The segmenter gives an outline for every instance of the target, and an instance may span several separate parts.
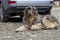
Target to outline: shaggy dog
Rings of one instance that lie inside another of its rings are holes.
[[[42,19],[42,23],[46,29],[58,28],[56,27],[60,25],[59,24],[57,20],[54,16],[48,15],[44,15]]]
[[[28,29],[35,30],[40,29],[40,26],[42,26],[39,19],[40,19],[40,15],[38,13],[37,9],[34,7],[26,7],[26,9],[24,11],[23,24],[23,26],[18,28],[18,29],[15,30],[18,31],[24,31]],[[38,24],[38,22],[39,22],[39,23]]]
[[[54,16],[48,15],[39,15],[37,9],[34,7],[26,7],[26,9],[24,11],[23,24],[22,26],[17,29],[16,28],[16,32],[23,31],[25,31],[29,29],[32,30],[36,30],[44,28],[48,29],[51,28],[57,28],[55,27],[59,26],[59,24],[57,20]]]

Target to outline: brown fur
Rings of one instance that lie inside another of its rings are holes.
[[[29,29],[33,30],[37,30],[43,28],[50,29],[48,28],[53,28],[57,27],[59,23],[58,23],[57,19],[53,16],[49,15],[39,15],[37,9],[34,7],[26,7],[26,9],[24,11],[23,24],[24,25],[15,30],[19,32],[20,31],[25,31]]]
[[[35,7],[27,7],[24,12],[24,16],[23,21],[24,24],[30,26],[28,28],[32,27],[31,26],[37,22],[38,13]]]
[[[37,30],[36,29],[39,29],[38,24],[35,24],[38,23],[39,21],[38,21],[38,17],[39,15],[38,15],[38,12],[37,9],[35,7],[26,7],[26,9],[24,10],[23,25],[24,25],[24,27],[21,27],[17,29],[16,31],[19,31],[20,30],[20,31],[25,31],[25,29]],[[22,28],[23,30],[21,30]],[[34,26],[35,26],[35,27]],[[23,28],[24,28],[24,29]]]
[[[48,29],[49,28],[54,28],[58,26],[59,24],[57,20],[54,16],[48,15],[44,15],[42,19],[42,24],[43,22],[44,27]]]

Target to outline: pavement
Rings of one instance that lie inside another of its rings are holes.
[[[17,32],[16,34],[15,29],[16,29],[22,25],[21,21],[19,21],[15,19],[10,19],[10,21],[6,22],[0,22],[0,40],[60,40],[60,27],[56,30],[57,29],[47,30],[43,30],[31,31],[30,30],[22,32]],[[60,8],[52,8],[51,14],[55,16],[59,22],[60,24]],[[1,9],[0,8],[0,10],[1,10]],[[14,21],[11,21],[12,20]]]

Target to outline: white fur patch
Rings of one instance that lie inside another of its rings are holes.
[[[46,28],[53,28],[57,25],[53,23],[46,19],[43,19],[43,23]]]
[[[36,30],[41,29],[42,26],[41,23],[36,23],[38,24],[32,25],[31,30]]]
[[[26,29],[24,25],[22,26],[17,29],[16,28],[16,32],[24,31],[28,29],[27,28]]]

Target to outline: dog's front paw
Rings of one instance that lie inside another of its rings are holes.
[[[28,29],[24,26],[19,27],[17,30],[16,28],[16,32],[22,32],[27,30]]]

